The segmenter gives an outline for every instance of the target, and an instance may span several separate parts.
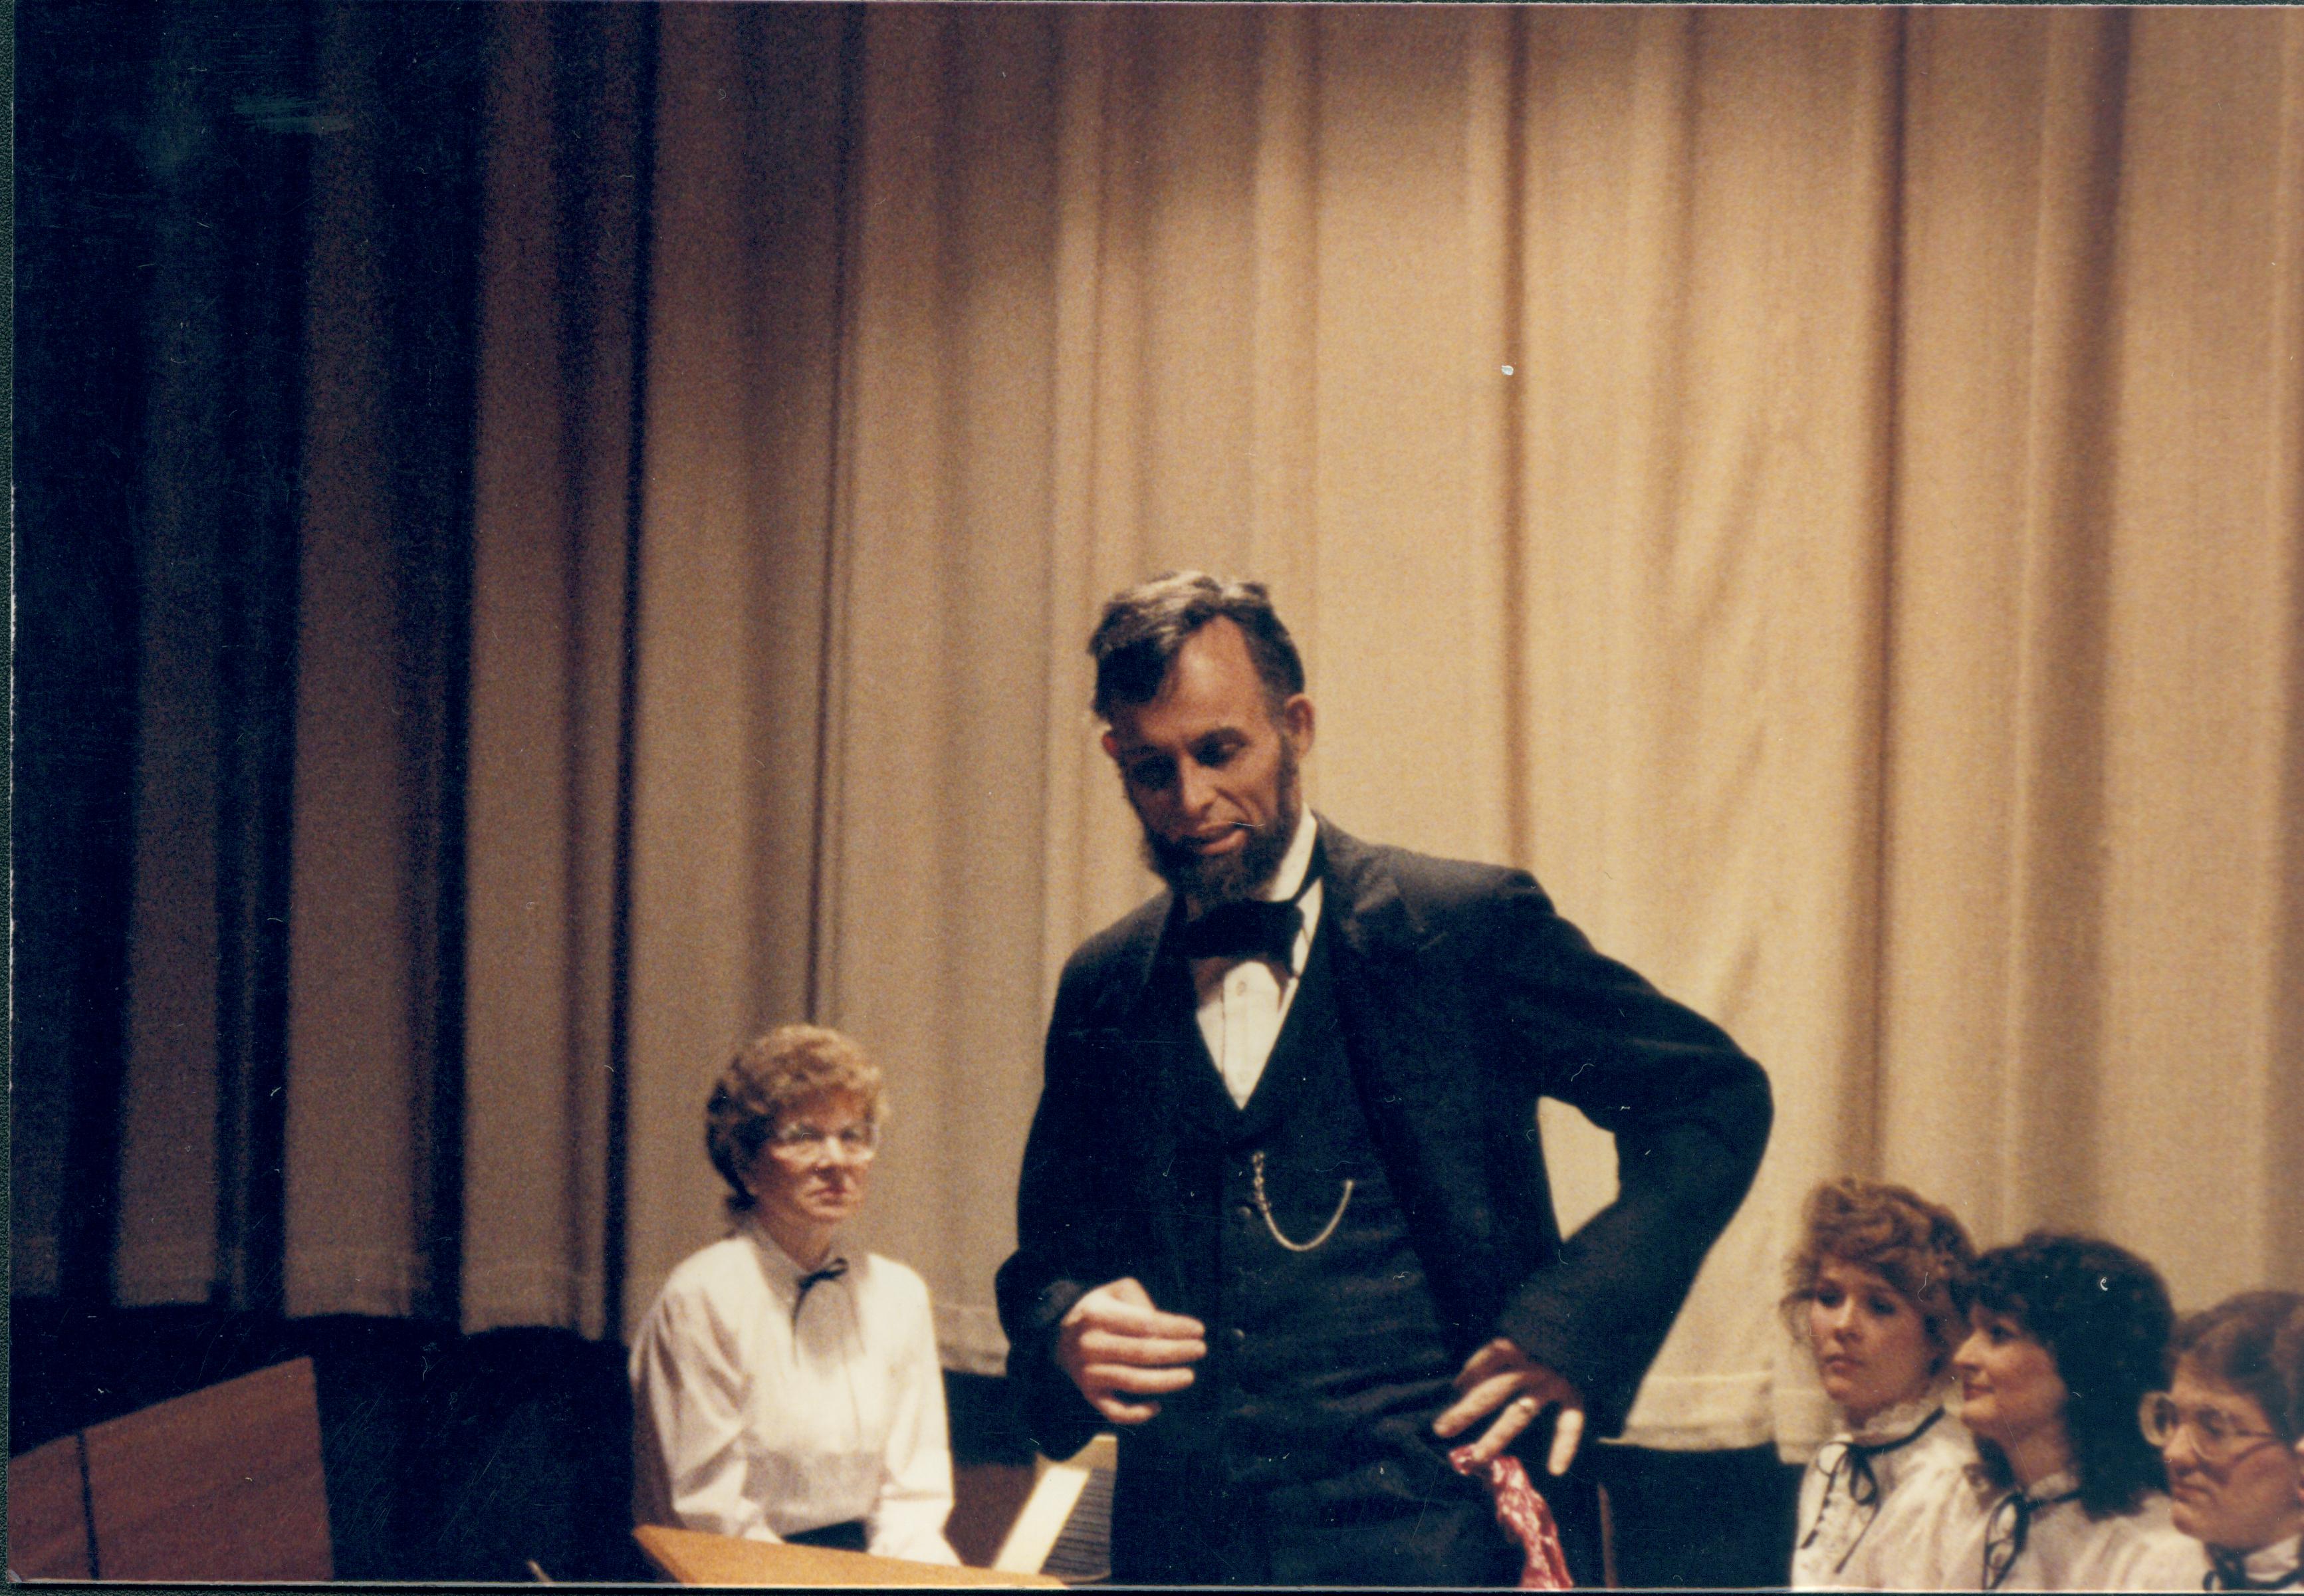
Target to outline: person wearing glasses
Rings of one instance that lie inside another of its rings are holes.
[[[729,1188],[730,1235],[689,1257],[673,1271],[636,1335],[629,1366],[635,1400],[635,1521],[765,1541],[828,1546],[929,1563],[958,1564],[943,1530],[953,1501],[947,1420],[928,1289],[904,1265],[840,1246],[838,1230],[861,1207],[886,1108],[880,1070],[853,1040],[834,1030],[797,1024],[780,1027],[741,1048],[719,1076],[707,1108],[707,1148]]]
[[[2283,1329],[2295,1345],[2304,1347],[2304,1295],[2279,1290],[2244,1293],[2181,1322],[2175,1340],[2175,1371],[2170,1390],[2147,1396],[2140,1411],[2144,1434],[2160,1451],[2167,1470],[2174,1526],[2201,1542],[2210,1560],[2208,1590],[2283,1590],[2304,1583],[2299,1537],[2304,1537],[2304,1473],[2298,1456],[2299,1369],[2283,1369],[2277,1355]]]
[[[2198,1545],[2173,1527],[2159,1454],[2139,1430],[2136,1416],[2144,1396],[2164,1386],[2173,1315],[2164,1283],[2147,1261],[2098,1238],[2037,1232],[1979,1257],[1964,1294],[1969,1332],[1951,1360],[1962,1393],[1959,1415],[1975,1439],[1975,1461],[1899,1498],[1875,1531],[1884,1547],[1871,1571],[1882,1587],[1968,1590],[2199,1590],[2207,1568]]]
[[[1968,1433],[1952,1412],[1948,1367],[1953,1343],[1966,1329],[1955,1297],[1976,1255],[1965,1230],[1952,1213],[1902,1187],[1844,1177],[1817,1185],[1806,1203],[1802,1240],[1790,1262],[1782,1309],[1792,1334],[1815,1358],[1821,1385],[1842,1413],[1841,1430],[1815,1455],[1801,1482],[1791,1583],[1796,1589],[1869,1584],[1881,1548],[1869,1533],[1897,1492],[1936,1475],[1959,1470],[1974,1456]]]

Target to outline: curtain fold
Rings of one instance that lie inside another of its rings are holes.
[[[1990,1235],[2040,1222],[2094,1225],[2157,1260],[2182,1303],[2299,1276],[2292,1205],[2296,1054],[2275,1038],[2294,1023],[2295,987],[2270,974],[2293,955],[2295,785],[2283,773],[2298,705],[2279,665],[2297,628],[2293,332],[2295,191],[2278,151],[2294,119],[2298,17],[2063,14],[2049,30],[2003,16],[1957,28],[1931,14],[1913,18],[1915,191],[1944,197],[1910,228],[1896,638],[1883,1074],[1888,1167],[1933,1187]]]
[[[294,751],[284,1080],[258,1101],[285,1116],[282,1286],[253,1295],[297,1314],[337,1310],[456,1316],[462,1288],[465,812],[475,346],[471,318],[480,208],[475,121],[486,64],[474,14],[342,7],[320,19],[305,333],[307,357],[296,586]]]
[[[653,112],[643,101],[650,19],[641,8],[496,8],[483,247],[474,590],[468,906],[470,944],[466,1036],[464,1321],[471,1329],[538,1321],[607,1330],[612,1082],[619,743],[623,717],[641,181]]]
[[[659,245],[648,268],[645,437],[638,503],[639,576],[630,920],[630,1152],[619,1174],[628,1193],[628,1286],[611,1328],[634,1323],[673,1261],[716,1233],[719,1184],[702,1154],[702,1108],[711,1079],[736,1045],[761,1028],[807,1012],[821,977],[821,878],[828,849],[827,617],[837,623],[830,543],[840,366],[834,319],[842,273],[835,191],[843,140],[842,69],[846,26],[840,13],[805,6],[658,11],[653,233]]]
[[[1529,40],[1524,606],[1512,621],[1523,651],[1528,863],[1599,946],[1720,1021],[1770,1069],[1779,1107],[1774,1144],[1753,1194],[1715,1252],[1632,1415],[1633,1435],[1662,1446],[1759,1442],[1800,1374],[1772,1319],[1791,1210],[1814,1179],[1871,1162],[1869,1091],[1878,902],[1883,623],[1888,578],[1889,395],[1894,355],[1886,309],[1895,271],[1897,18],[1889,13],[1753,16],[1664,12],[1546,17]],[[1590,1212],[1614,1189],[1611,1147],[1571,1114],[1546,1112],[1572,1213]]]
[[[111,1257],[113,1290],[126,1303],[204,1297],[220,1282],[277,1295],[281,1235],[249,1192],[255,1168],[279,1178],[278,1118],[263,1113],[284,1051],[261,1015],[282,992],[286,743],[295,607],[294,472],[217,470],[248,445],[274,459],[295,457],[304,265],[301,245],[248,225],[252,213],[300,202],[310,164],[299,142],[224,114],[234,97],[309,98],[316,39],[303,19],[275,19],[224,72],[207,74],[221,31],[212,18],[153,18],[161,48],[147,64],[165,138],[149,140],[146,176],[164,196],[146,325],[150,372],[140,553],[135,870],[130,947],[172,949],[171,959],[136,958],[125,1003],[128,1058],[119,1104],[121,1196]],[[221,386],[237,403],[205,403]]]

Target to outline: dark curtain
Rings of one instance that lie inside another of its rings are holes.
[[[15,1290],[101,1306],[114,1298],[123,1177],[158,1192],[181,1233],[213,1241],[182,1248],[179,1274],[221,1304],[277,1311],[283,1300],[287,1007],[300,627],[316,456],[375,482],[394,652],[366,664],[395,684],[386,737],[407,771],[405,907],[418,962],[419,1218],[434,1254],[422,1309],[453,1320],[460,1209],[462,753],[468,622],[479,88],[487,21],[483,8],[424,5],[131,4],[78,0],[20,13],[17,589],[13,1169]],[[360,346],[371,382],[353,428],[310,380],[314,336]],[[353,169],[360,204],[315,210],[323,158]]]
[[[135,114],[156,39],[128,13],[96,49],[79,7],[31,7],[17,18],[17,196],[14,576],[16,613],[12,833],[13,881],[12,1117],[13,1257],[16,1283],[103,1301],[108,1295],[108,1258],[128,916],[139,555],[133,471],[147,376],[136,290],[151,193],[138,157]]]
[[[483,79],[493,21],[489,6],[70,0],[18,13],[15,687],[11,1451],[289,1357],[315,1358],[338,1578],[524,1580],[531,1558],[562,1578],[645,1578],[625,1526],[628,1440],[621,1348],[554,1329],[462,1337],[463,853]],[[333,898],[352,884],[328,873],[343,826],[299,815],[300,794],[377,757],[393,776],[385,820],[404,867],[387,886],[406,963],[413,1250],[422,1261],[405,1317],[285,1317],[292,963],[298,883]],[[311,734],[310,693],[347,675],[377,683],[384,712]],[[350,640],[329,614],[350,584],[384,624]]]

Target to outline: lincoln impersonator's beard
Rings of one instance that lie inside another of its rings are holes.
[[[1204,912],[1219,904],[1248,898],[1272,879],[1288,853],[1300,814],[1298,763],[1292,740],[1281,738],[1274,816],[1251,830],[1245,846],[1231,854],[1210,856],[1160,838],[1148,824],[1142,828],[1145,862],[1172,889]]]

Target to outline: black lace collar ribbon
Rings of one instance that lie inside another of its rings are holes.
[[[1872,1460],[1896,1452],[1919,1441],[1943,1419],[1946,1409],[1939,1405],[1909,1432],[1892,1440],[1868,1444],[1852,1439],[1837,1443],[1842,1449],[1826,1472],[1825,1490],[1814,1521],[1800,1543],[1803,1549],[1813,1544],[1822,1531],[1835,1490],[1841,1489],[1843,1476],[1848,1497],[1858,1508],[1876,1507],[1880,1486]],[[1843,1567],[1861,1539],[1860,1534],[1835,1566],[1835,1572]]]
[[[2026,1548],[2031,1522],[2040,1510],[2079,1499],[2078,1490],[2046,1498],[2035,1498],[2021,1489],[2011,1491],[1994,1506],[1987,1521],[1984,1549],[1982,1590],[1997,1590]],[[2002,1524],[2004,1513],[2008,1523]]]
[[[835,1257],[822,1268],[800,1276],[796,1282],[796,1295],[792,1310],[792,1321],[795,1330],[801,1308],[813,1286],[843,1277],[849,1270],[848,1261],[843,1257]]]

